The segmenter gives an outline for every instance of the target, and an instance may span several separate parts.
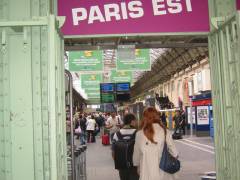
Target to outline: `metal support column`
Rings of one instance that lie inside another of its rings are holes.
[[[53,15],[50,15],[50,0],[20,0],[0,0],[0,180],[17,180],[21,179],[28,180],[67,180],[66,145],[66,126],[64,88],[64,76],[63,41],[59,31],[59,24],[63,24]]]
[[[209,0],[211,29],[211,32],[209,36],[209,48],[212,83],[213,105],[215,136],[214,134],[215,142],[216,160],[217,180],[240,180],[240,154],[239,156],[240,148],[240,125],[239,121],[240,113],[240,54],[239,50],[240,48],[240,15],[236,8],[236,0]]]

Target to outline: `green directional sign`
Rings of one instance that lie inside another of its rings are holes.
[[[150,49],[136,49],[135,52],[136,58],[134,59],[119,59],[119,56],[117,59],[117,70],[120,71],[120,70],[127,71],[149,71],[151,69],[150,56]]]
[[[101,94],[101,102],[104,103],[111,103],[115,102],[115,95],[112,93],[109,93],[105,94]]]
[[[100,99],[100,91],[98,90],[99,91],[85,90],[86,93],[89,99]]]
[[[103,71],[103,51],[73,51],[69,52],[69,70],[72,71]]]
[[[111,82],[113,83],[124,82],[128,82],[132,83],[132,71],[120,71],[112,70],[111,73]]]
[[[103,77],[102,79],[102,74],[100,73],[96,74],[81,74],[81,85],[82,89],[86,90],[87,91],[100,91],[100,82],[101,84]]]

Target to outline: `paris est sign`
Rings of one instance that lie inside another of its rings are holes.
[[[62,29],[63,34],[66,36],[81,36],[104,35],[150,34],[171,33],[190,33],[194,32],[199,33],[204,33],[209,32],[209,21],[208,0],[58,0],[58,15],[67,17],[65,23]]]

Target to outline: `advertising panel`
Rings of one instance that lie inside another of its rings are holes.
[[[197,109],[197,124],[200,125],[208,125],[209,123],[209,111],[208,106],[198,106]]]
[[[101,51],[72,51],[70,52],[69,53],[69,70],[72,71],[103,71],[103,52]]]
[[[136,58],[134,59],[121,59],[117,58],[117,71],[149,71],[151,69],[150,54],[150,49],[136,49],[135,52]]]
[[[209,21],[208,0],[182,0],[180,1],[172,0],[100,0],[88,1],[90,0],[73,1],[65,0],[58,0],[58,16],[65,16],[66,20],[61,32],[66,36],[91,36],[96,35],[137,34],[170,33],[209,32]]]

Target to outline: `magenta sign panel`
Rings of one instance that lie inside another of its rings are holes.
[[[208,0],[58,0],[58,16],[66,16],[66,20],[62,29],[63,35],[77,35],[81,36],[86,35],[99,35],[130,34],[168,33],[207,32],[209,32],[209,23]]]
[[[240,10],[240,0],[236,0],[237,2],[237,10]]]

